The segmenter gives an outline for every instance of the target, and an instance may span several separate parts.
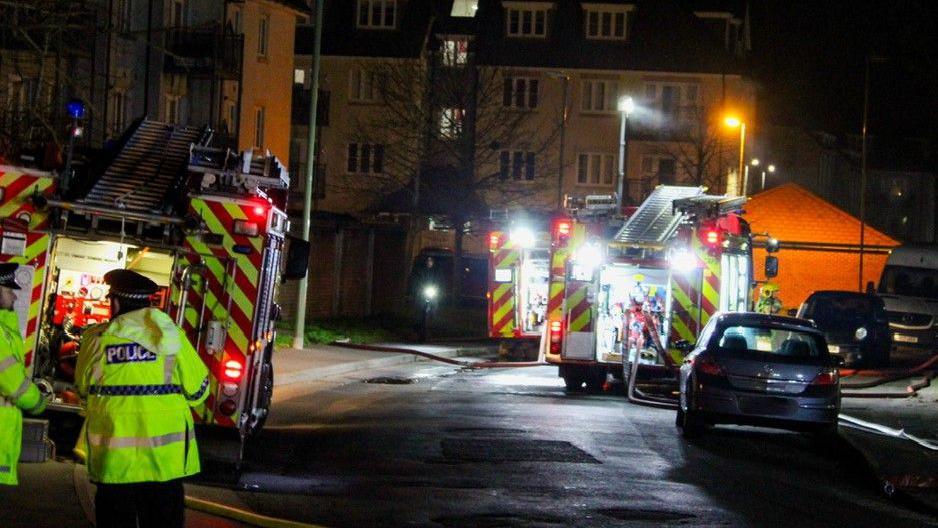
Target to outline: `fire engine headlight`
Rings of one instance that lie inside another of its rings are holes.
[[[532,230],[526,227],[517,227],[511,231],[509,237],[511,242],[519,247],[527,249],[533,247],[535,244],[535,236]]]
[[[603,255],[600,245],[595,243],[590,243],[585,245],[579,250],[575,254],[574,260],[579,264],[592,268],[598,267],[602,263]]]
[[[424,288],[423,292],[424,296],[427,300],[431,300],[435,299],[438,293],[437,287],[433,285],[429,285]]]
[[[865,327],[861,327],[857,329],[856,330],[854,336],[857,341],[861,341],[867,337],[868,333],[868,332]]]
[[[675,270],[681,273],[688,273],[696,269],[697,265],[697,259],[691,252],[685,249],[681,249],[672,253],[671,258],[671,267]]]

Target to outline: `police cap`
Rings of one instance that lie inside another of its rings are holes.
[[[117,269],[107,272],[103,277],[106,284],[110,286],[108,295],[128,299],[147,299],[158,291],[159,287],[154,281],[134,271],[123,269]]]
[[[2,263],[0,266],[0,286],[9,288],[15,290],[20,290],[21,288],[15,279],[15,273],[19,265],[12,263]]]

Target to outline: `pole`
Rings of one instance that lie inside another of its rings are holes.
[[[762,171],[761,172],[761,190],[764,191],[765,189],[765,177],[766,171],[764,170]]]
[[[744,169],[743,185],[742,189],[743,191],[742,195],[747,197],[748,193],[748,189],[749,169],[749,164],[745,164]]]
[[[562,109],[562,116],[560,135],[559,155],[558,178],[558,211],[562,210],[564,204],[563,181],[564,158],[565,146],[565,131],[567,119],[567,97],[569,76],[563,74]]]
[[[312,211],[312,197],[316,156],[315,152],[320,59],[322,27],[323,23],[324,0],[319,0],[314,3],[316,12],[315,17],[314,39],[311,78],[308,140],[307,145],[307,158],[302,225],[302,238],[306,241],[310,240],[311,215]],[[293,343],[294,348],[304,348],[306,307],[308,283],[308,272],[307,276],[300,280],[297,290],[297,305],[295,323],[295,333]]]
[[[870,58],[867,56],[865,65],[864,84],[863,117],[861,139],[861,169],[859,193],[859,219],[860,223],[859,242],[858,292],[863,292],[863,268],[865,237],[865,191],[867,179],[867,142],[868,120],[868,109],[870,74]]]
[[[745,162],[745,152],[746,130],[746,126],[745,122],[740,122],[740,146],[738,167],[737,178],[742,178],[744,170]],[[742,195],[745,196],[745,189],[743,189]]]
[[[626,139],[628,113],[624,111],[620,111],[620,131],[619,152],[618,173],[617,196],[617,209],[620,214],[622,210],[625,185],[625,167]]]

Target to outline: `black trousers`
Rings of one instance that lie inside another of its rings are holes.
[[[184,528],[184,492],[181,479],[166,482],[149,482],[129,484],[98,484],[95,498],[96,528]]]

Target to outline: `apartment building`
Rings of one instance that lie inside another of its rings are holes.
[[[718,192],[738,190],[742,181],[737,173],[741,130],[724,128],[722,116],[731,111],[747,124],[748,142],[756,135],[756,89],[745,68],[748,21],[735,2],[710,2],[698,12],[679,0],[587,1],[507,1],[354,0],[326,2],[321,69],[321,111],[329,117],[319,124],[317,209],[335,212],[372,210],[391,194],[412,198],[416,189],[429,196],[441,165],[452,172],[471,171],[473,181],[486,180],[474,193],[489,207],[555,208],[564,196],[615,192],[618,173],[621,118],[619,98],[632,97],[636,109],[627,116],[626,199],[637,204],[657,183],[704,183]],[[433,137],[420,133],[405,140],[460,144],[447,159],[439,159],[441,149],[426,149],[428,159],[414,164],[399,152],[411,148],[399,134],[388,139],[387,130],[368,130],[367,124],[405,108],[418,109]],[[387,102],[396,73],[405,71],[422,76],[406,106]],[[299,91],[308,80],[311,47],[298,38],[295,77]],[[294,122],[294,168],[304,170],[306,133],[305,124]],[[461,83],[468,96],[454,92],[452,85]]]

